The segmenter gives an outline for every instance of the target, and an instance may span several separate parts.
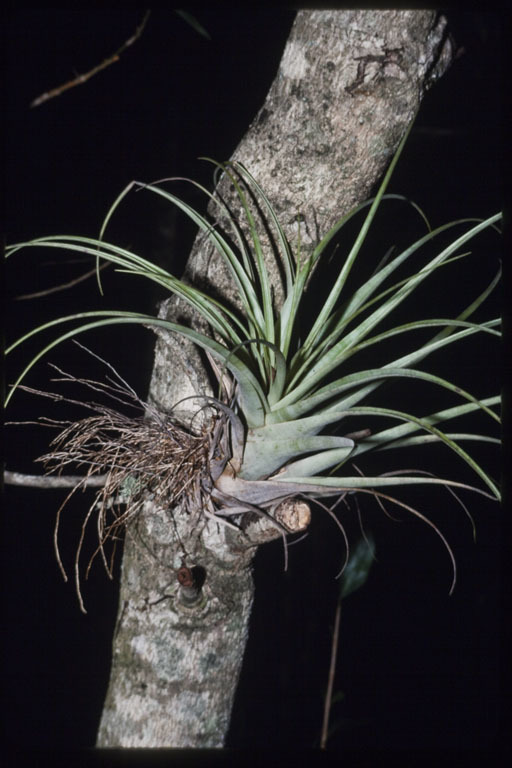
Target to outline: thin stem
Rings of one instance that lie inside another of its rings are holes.
[[[73,487],[80,483],[84,486],[93,487],[100,487],[106,484],[107,475],[105,474],[87,477],[79,475],[68,475],[53,477],[46,475],[32,475],[8,471],[4,471],[4,483],[12,485],[18,485],[27,487],[48,488],[68,488]]]
[[[326,745],[328,737],[328,729],[332,698],[332,694],[336,667],[339,633],[341,614],[341,606],[342,600],[340,596],[337,602],[331,650],[330,664],[327,689],[325,698],[323,720],[321,736],[320,749],[326,749]]]
[[[139,38],[142,33],[150,14],[148,10],[132,36],[113,54],[84,74],[80,74],[71,80],[39,96],[32,101],[29,106],[33,108],[38,106],[52,98],[58,96],[65,91],[69,89],[85,82],[102,70],[119,60],[121,54]]]
[[[20,295],[15,297],[15,300],[24,300],[37,298],[67,289],[72,287],[97,274],[98,269],[94,268],[93,270],[88,271],[80,276],[72,280],[47,289],[31,293]],[[100,265],[98,270],[102,270],[110,265],[108,262]]]

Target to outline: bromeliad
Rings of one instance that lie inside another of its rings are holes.
[[[8,396],[7,401],[33,365],[57,345],[81,332],[121,324],[139,324],[186,337],[206,351],[225,397],[208,399],[222,416],[223,433],[215,439],[223,446],[225,461],[210,472],[213,515],[224,521],[254,510],[274,517],[280,503],[294,497],[312,499],[352,492],[370,493],[388,500],[388,488],[426,484],[473,490],[499,500],[499,490],[493,478],[460,443],[472,441],[500,441],[492,435],[441,431],[441,423],[479,411],[499,425],[499,395],[479,399],[452,382],[416,367],[438,350],[482,332],[495,339],[500,338],[499,319],[474,322],[470,319],[499,283],[500,271],[469,305],[453,317],[415,319],[386,328],[384,322],[418,288],[447,265],[469,255],[460,250],[489,227],[499,231],[500,213],[483,220],[465,219],[449,223],[432,230],[380,266],[369,279],[347,294],[347,282],[383,198],[406,199],[384,194],[408,135],[404,136],[375,197],[351,210],[324,236],[306,259],[294,254],[270,201],[249,170],[239,163],[215,164],[234,186],[246,220],[250,246],[224,202],[196,183],[230,224],[231,233],[223,233],[205,217],[159,184],[132,183],[118,196],[105,219],[98,239],[62,236],[40,238],[7,247],[7,257],[28,246],[73,250],[115,265],[119,271],[151,280],[187,302],[209,324],[210,335],[162,318],[125,311],[82,312],[45,323],[13,343],[8,352],[35,334],[70,323],[80,323],[46,345],[23,370]],[[237,288],[240,313],[140,256],[103,240],[108,223],[124,197],[132,190],[142,188],[176,206],[195,223],[223,259]],[[395,447],[415,447],[432,442],[442,444],[468,465],[484,484],[486,491],[452,479],[409,470],[363,476],[348,463],[367,454],[381,454]],[[365,218],[327,296],[308,329],[303,310],[304,296],[312,275],[328,246],[357,215]],[[412,413],[375,404],[375,395],[383,383],[393,381],[410,385],[422,381],[455,395],[458,404],[432,413]],[[256,200],[274,237],[275,253],[283,279],[284,301],[276,307],[251,200]],[[354,371],[352,358],[363,350],[380,349],[389,338],[401,336],[404,344],[418,332],[431,332],[432,336],[396,358]],[[449,230],[463,230],[405,278],[396,279],[399,270],[437,243]],[[392,500],[431,524],[421,513],[395,498]]]

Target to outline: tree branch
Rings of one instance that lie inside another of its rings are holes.
[[[63,488],[72,488],[80,483],[85,487],[99,487],[104,486],[107,478],[107,474],[93,476],[86,478],[79,475],[68,475],[56,477],[52,477],[47,475],[32,475],[16,472],[6,471],[4,473],[4,481],[6,484],[13,485],[46,489]]]
[[[416,112],[445,45],[445,21],[433,11],[301,11],[297,14],[276,76],[266,100],[231,159],[243,163],[263,187],[294,250],[300,237],[301,257],[307,257],[325,232],[348,210],[369,196]],[[125,539],[120,598],[120,615],[113,651],[111,677],[97,740],[100,747],[220,747],[224,744],[248,631],[253,591],[251,563],[255,548],[244,551],[233,529],[205,515],[199,505],[187,515],[179,505],[163,510],[148,501],[132,535]],[[148,401],[155,407],[181,419],[174,406],[213,393],[203,356],[191,344],[170,335],[158,338]],[[211,295],[236,305],[237,293],[229,271],[200,235],[194,244],[184,278]],[[188,611],[166,588],[185,558],[185,567],[201,566],[205,570],[204,603]],[[182,299],[170,299],[161,306],[159,316],[203,328]],[[271,242],[263,244],[276,306],[282,301],[281,276],[272,256]],[[218,188],[219,195],[235,217],[244,213],[225,175]],[[263,515],[251,519],[251,539],[260,532],[273,538],[280,531]],[[306,510],[281,510],[285,522],[299,525],[308,518]],[[151,560],[137,543],[137,539],[151,549]],[[363,56],[372,57],[361,70],[360,63]],[[194,415],[184,410],[183,419]]]
[[[34,108],[55,97],[60,95],[65,91],[71,88],[84,83],[96,74],[119,60],[121,54],[139,38],[142,33],[151,12],[147,10],[141,22],[136,29],[134,33],[116,52],[86,73],[77,76],[73,79],[41,95],[33,100],[30,104],[30,108]]]

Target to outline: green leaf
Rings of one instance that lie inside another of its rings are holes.
[[[249,314],[256,326],[258,334],[265,339],[265,318],[257,296],[254,283],[246,268],[241,264],[237,255],[223,236],[218,233],[207,219],[199,214],[190,206],[177,197],[153,184],[143,185],[139,183],[140,187],[160,196],[172,203],[179,208],[204,232],[211,243],[225,262],[233,277],[238,288],[239,296],[245,311]]]
[[[352,248],[328,297],[303,345],[305,353],[315,344],[319,335],[333,311],[353,265],[361,248],[390,180],[413,124],[412,121],[399,144],[398,148],[394,155],[369,211]],[[330,234],[324,239],[326,245]]]
[[[359,455],[369,450],[382,450],[393,445],[395,441],[400,440],[406,435],[419,431],[421,427],[418,423],[410,421],[373,434],[368,438],[362,442],[358,443],[354,452],[354,456]],[[422,418],[422,422],[431,426],[446,421],[465,415],[479,408],[479,404],[473,403],[466,403],[449,408],[429,415]],[[487,407],[499,405],[501,400],[500,396],[496,396],[484,399],[480,402]],[[440,439],[438,435],[431,433],[430,438]]]
[[[490,489],[497,500],[501,499],[498,487],[477,462],[454,441],[449,439],[443,432],[432,425],[428,419],[421,419],[413,415],[392,409],[373,407],[359,407],[344,411],[326,411],[333,416],[333,421],[338,417],[340,421],[344,416],[351,415],[381,416],[388,417],[414,424],[416,429],[420,428],[436,436],[470,466],[481,478]],[[328,478],[314,477],[309,479],[294,476],[290,481],[297,482],[310,482],[314,484],[327,484],[332,483],[333,487],[338,485],[342,486],[347,478]],[[367,443],[375,447],[379,440],[379,435],[373,435],[367,440],[363,441],[360,445]],[[418,479],[418,483],[426,481]]]
[[[333,467],[339,467],[349,459],[353,452],[354,448],[354,444],[350,446],[343,445],[339,447],[317,453],[287,464],[284,470],[280,475],[284,478],[294,476],[313,476],[317,474]]]
[[[281,476],[286,477],[287,472],[291,472],[293,468],[300,474],[312,474],[333,466],[346,459],[354,449],[354,442],[350,439],[333,436],[297,436],[280,439],[270,440],[268,434],[262,433],[257,430],[249,430],[245,446],[243,469],[239,475],[246,479],[258,479],[267,477],[275,472],[293,457],[311,453],[315,454],[288,466]]]
[[[264,191],[242,163],[237,162],[232,165],[250,184],[257,193],[263,202],[265,210],[274,226],[277,237],[278,252],[281,258],[285,273],[286,281],[286,292],[288,293],[292,289],[295,272],[295,265],[287,238],[274,209]]]
[[[324,353],[317,363],[313,364],[307,371],[303,368],[295,374],[295,378],[300,377],[300,384],[289,390],[278,406],[282,407],[297,401],[305,395],[343,361],[348,357],[352,349],[363,341],[367,335],[421,283],[434,267],[446,260],[455,250],[484,229],[490,226],[501,218],[500,213],[473,227],[470,231],[459,237],[417,273],[410,277],[405,284],[380,306],[376,309],[354,329]]]
[[[213,328],[226,340],[235,343],[240,343],[240,338],[236,331],[235,326],[241,331],[246,333],[244,327],[232,312],[223,305],[197,289],[184,283],[150,262],[124,249],[91,238],[63,236],[52,236],[35,240],[9,247],[6,255],[10,255],[20,248],[39,246],[75,251],[93,256],[98,259],[103,259],[126,268],[129,273],[145,277],[158,283],[179,296],[196,309]]]
[[[492,411],[482,404],[472,395],[449,381],[425,372],[414,369],[384,366],[380,369],[364,370],[341,378],[322,388],[309,398],[305,397],[296,404],[285,408],[279,408],[279,401],[274,407],[274,417],[276,421],[299,417],[328,400],[333,401],[330,410],[344,409],[344,400],[333,400],[340,394],[357,386],[363,387],[370,382],[377,380],[385,380],[395,378],[407,378],[432,383],[449,390],[463,398],[479,404],[482,409],[498,422],[500,418]],[[367,394],[367,388],[362,391]]]
[[[374,561],[375,545],[374,540],[370,533],[366,538],[361,538],[356,546],[351,552],[346,566],[340,578],[340,599],[344,599],[357,590],[364,586],[368,578],[371,567]]]
[[[268,405],[265,395],[259,383],[248,367],[232,352],[208,337],[184,326],[147,315],[118,311],[82,312],[46,323],[26,334],[9,347],[5,352],[8,353],[21,343],[35,334],[60,323],[87,318],[98,317],[102,319],[87,323],[69,331],[49,344],[31,360],[16,381],[6,399],[7,405],[17,386],[36,362],[49,351],[62,342],[82,332],[111,325],[126,324],[139,324],[148,327],[158,327],[184,336],[208,351],[227,366],[238,382],[240,402],[249,426],[259,426],[263,424]]]
[[[198,21],[192,14],[187,11],[179,9],[175,9],[175,13],[178,15],[187,23],[199,34],[209,40],[211,40],[211,36],[207,31]]]

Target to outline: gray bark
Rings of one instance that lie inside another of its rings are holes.
[[[307,253],[328,229],[355,204],[369,196],[417,110],[426,89],[450,65],[451,47],[445,35],[445,21],[431,11],[301,11],[297,15],[277,73],[264,104],[231,159],[242,161],[266,191],[293,246],[300,225],[302,253]],[[251,561],[258,545],[281,534],[261,517],[247,528],[245,537],[204,517],[201,510],[187,517],[181,509],[156,509],[148,502],[136,525],[129,530],[124,548],[119,615],[114,637],[111,678],[98,736],[99,746],[192,747],[219,747],[224,743],[246,642],[253,592]],[[179,338],[159,337],[150,391],[150,400],[165,412],[183,398],[212,393],[203,359],[193,346]],[[236,297],[229,277],[212,250],[198,237],[191,252],[186,277],[236,305]],[[159,315],[200,325],[183,303],[173,298],[162,305]],[[204,586],[179,584],[181,566],[203,568]],[[237,205],[227,184],[221,179],[222,196],[237,211]],[[280,283],[275,267],[269,258],[275,287]],[[183,407],[183,419],[193,410],[189,400]]]

